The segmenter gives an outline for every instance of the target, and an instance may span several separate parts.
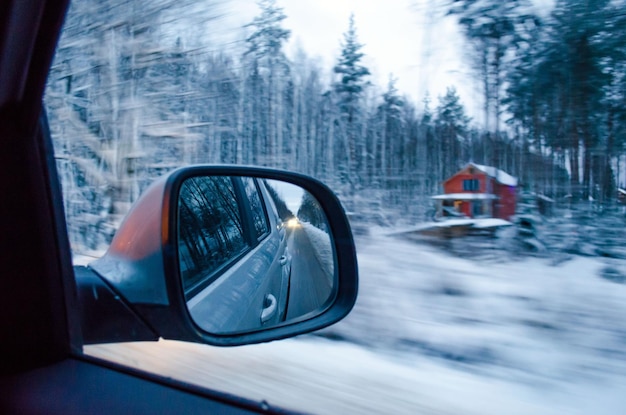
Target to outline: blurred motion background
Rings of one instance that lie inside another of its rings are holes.
[[[92,346],[86,352],[195,383],[306,412],[330,413],[621,413],[626,405],[626,172],[626,3],[622,0],[419,0],[407,1],[181,0],[75,0],[72,4],[50,76],[45,100],[63,192],[70,240],[78,262],[102,254],[134,199],[158,176],[181,166],[199,163],[249,164],[292,170],[319,178],[336,192],[353,222],[360,266],[361,292],[355,309],[344,321],[323,331],[284,342],[225,350],[173,342]],[[442,192],[441,183],[470,162],[496,167],[517,178],[517,211],[509,226],[489,233],[456,238],[422,237],[412,231],[435,218],[432,196]]]

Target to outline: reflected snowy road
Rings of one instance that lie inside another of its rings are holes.
[[[558,266],[537,258],[520,261],[481,262],[456,258],[426,246],[379,236],[357,241],[361,281],[358,301],[352,313],[343,321],[321,332],[348,341],[331,341],[310,336],[265,344],[226,349],[176,342],[88,346],[85,352],[149,371],[284,407],[311,413],[393,414],[622,414],[626,403],[626,285],[613,283],[597,276],[605,265],[601,258],[577,257]],[[626,273],[626,262],[612,264]]]
[[[287,319],[294,318],[304,315],[312,311],[320,309],[328,298],[331,292],[331,284],[330,277],[325,274],[323,266],[315,254],[315,250],[303,226],[295,228],[290,231],[288,246],[292,258],[291,267],[291,273],[289,293],[289,301]]]

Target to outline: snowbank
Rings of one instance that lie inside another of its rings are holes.
[[[85,346],[86,353],[127,365],[131,364],[145,370],[156,371],[163,375],[235,395],[242,395],[249,399],[266,402],[270,405],[317,414],[478,414],[543,415],[621,414],[626,386],[621,382],[590,384],[584,389],[580,385],[568,384],[561,388],[542,389],[543,385],[520,384],[483,376],[479,373],[464,372],[429,361],[428,357],[416,356],[409,360],[374,352],[352,344],[304,337],[265,344],[232,348],[219,348],[190,343],[166,341],[109,345]]]
[[[314,253],[330,282],[334,275],[334,257],[329,235],[325,232],[306,222],[301,222],[301,225],[306,233],[314,249]]]
[[[461,218],[457,219],[448,219],[436,222],[425,222],[415,226],[400,228],[386,234],[390,236],[416,232],[434,228],[444,228],[462,226],[466,226],[478,229],[485,229],[512,225],[512,223],[503,219],[493,218],[478,218],[474,219],[468,218]]]
[[[485,218],[483,219],[475,219],[474,222],[473,227],[482,229],[487,228],[507,226],[511,226],[512,223],[503,219],[495,218]]]
[[[626,403],[626,286],[601,277],[607,259],[596,257],[577,257],[553,267],[548,259],[530,258],[522,260],[478,261],[458,258],[426,245],[377,235],[357,241],[360,276],[359,298],[351,314],[342,321],[316,334],[345,341],[331,341],[310,336],[267,344],[224,349],[179,342],[86,346],[86,353],[211,388],[310,413],[393,414],[622,414]],[[615,269],[626,269],[626,260],[611,259]]]

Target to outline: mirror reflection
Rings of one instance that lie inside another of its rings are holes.
[[[181,187],[178,199],[178,255],[181,278],[190,314],[196,324],[206,331],[217,334],[251,331],[278,325],[308,315],[320,314],[333,298],[337,284],[335,258],[330,231],[325,213],[315,198],[305,190],[290,183],[253,177],[225,176],[200,176],[186,179]]]

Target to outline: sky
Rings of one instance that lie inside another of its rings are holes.
[[[372,74],[370,80],[381,93],[386,89],[390,75],[397,79],[396,86],[401,93],[408,95],[422,110],[422,102],[428,90],[432,103],[431,108],[435,106],[437,97],[445,94],[447,86],[455,86],[471,115],[477,116],[480,106],[470,104],[480,100],[480,93],[470,75],[470,69],[463,58],[463,40],[453,19],[441,19],[442,10],[432,6],[441,2],[437,0],[279,0],[278,5],[283,8],[287,17],[284,21],[284,26],[291,31],[291,37],[285,51],[292,59],[300,47],[310,57],[320,63],[330,76],[330,72],[340,53],[343,33],[347,31],[350,14],[354,13],[359,42],[363,44],[364,62]],[[259,13],[255,0],[229,0],[226,7],[226,19],[233,30],[251,21]]]
[[[474,75],[469,60],[469,50],[454,17],[446,16],[445,0],[277,0],[277,6],[282,7],[287,18],[282,23],[292,33],[284,50],[292,61],[298,61],[298,52],[303,50],[307,56],[325,72],[328,85],[332,82],[332,69],[340,54],[343,35],[347,30],[350,16],[354,12],[358,40],[363,46],[363,64],[372,72],[369,80],[373,86],[368,92],[379,98],[387,88],[390,76],[396,78],[396,88],[422,110],[424,98],[428,92],[432,109],[438,105],[438,98],[445,94],[448,87],[455,87],[467,112],[478,127],[482,122],[482,96],[480,83]],[[198,19],[202,20],[203,11],[209,10],[221,17],[216,20],[205,20],[192,25],[182,26],[178,23],[173,26],[172,37],[177,38],[184,32],[188,42],[200,41],[202,45],[186,45],[205,48],[207,41],[218,51],[225,48],[235,55],[241,54],[245,46],[245,25],[250,23],[260,12],[256,0],[206,0],[212,7],[206,8],[206,3],[199,3],[199,8],[189,12]],[[546,14],[552,7],[554,0],[531,0],[539,14]]]
[[[459,57],[462,53],[462,40],[452,19],[442,21],[436,16],[439,12],[427,6],[428,1],[396,0],[389,1],[373,0],[329,0],[303,1],[286,0],[283,6],[288,17],[284,24],[292,30],[291,50],[300,45],[311,55],[321,57],[327,68],[332,67],[340,53],[340,44],[343,40],[343,33],[347,30],[350,13],[354,12],[357,32],[365,54],[364,62],[372,73],[372,83],[386,89],[390,73],[397,79],[397,89],[412,97],[415,102],[421,102],[427,90],[435,97],[444,93],[447,86],[456,84],[458,89],[467,77],[468,69]],[[471,90],[463,90],[464,94],[469,97]]]
[[[370,91],[379,96],[386,90],[390,75],[397,79],[396,86],[400,93],[409,97],[419,110],[423,110],[423,99],[429,94],[432,109],[438,105],[437,98],[444,95],[448,87],[455,87],[468,114],[478,126],[482,121],[482,95],[479,83],[473,75],[468,56],[468,49],[454,17],[445,17],[444,0],[277,0],[278,6],[283,8],[286,18],[282,24],[292,32],[286,48],[287,55],[294,61],[300,48],[327,72],[327,82],[331,82],[332,68],[339,57],[343,35],[347,31],[350,14],[354,13],[358,38],[365,56],[363,62],[371,72],[370,82],[375,86]],[[243,47],[244,35],[241,28],[252,20],[260,12],[255,0],[224,0],[220,7],[224,17],[210,30],[224,33],[230,43]],[[554,0],[531,0],[539,13],[544,14],[551,10]]]
[[[283,181],[273,180],[268,180],[269,183],[277,192],[283,199],[288,207],[292,213],[296,214],[301,204],[304,190],[300,187]]]

